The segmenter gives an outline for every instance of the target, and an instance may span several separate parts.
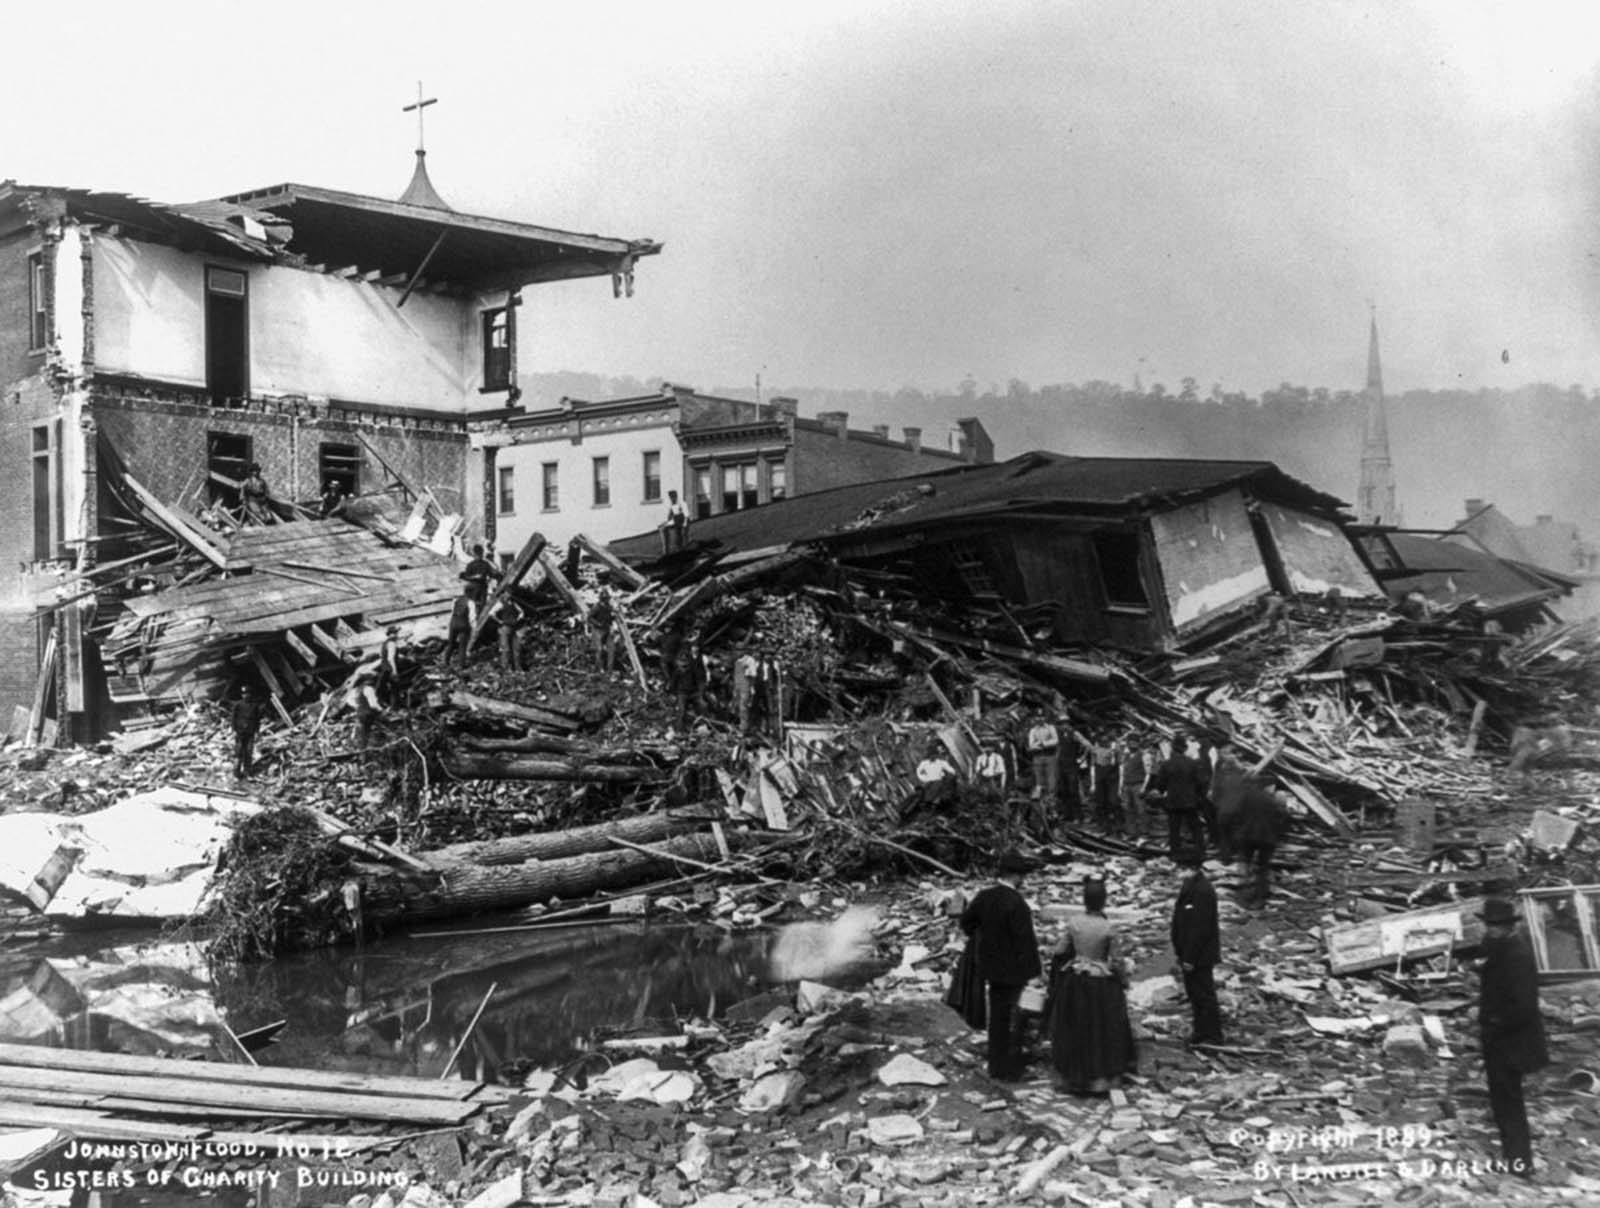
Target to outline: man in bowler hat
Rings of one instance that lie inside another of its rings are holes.
[[[1030,865],[1018,851],[1008,850],[999,857],[996,883],[978,892],[959,918],[963,932],[976,938],[978,971],[988,984],[988,1074],[1003,1081],[1018,1081],[1022,1072],[1019,1031],[1018,1004],[1025,984],[1043,974],[1031,910],[1019,891]]]
[[[1193,1017],[1193,1030],[1189,1043],[1215,1045],[1223,1043],[1219,1004],[1215,987],[1214,970],[1220,959],[1220,928],[1216,892],[1203,870],[1203,855],[1198,849],[1188,848],[1179,851],[1175,861],[1186,874],[1175,902],[1171,925],[1171,940]]]
[[[1536,960],[1526,940],[1516,932],[1517,913],[1510,901],[1491,897],[1479,913],[1485,924],[1484,958],[1480,972],[1479,1028],[1492,1114],[1501,1137],[1502,1155],[1512,1172],[1525,1178],[1532,1174],[1531,1140],[1523,1092],[1523,1076],[1543,1068],[1549,1060],[1539,1003]]]

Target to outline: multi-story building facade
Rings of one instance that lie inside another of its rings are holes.
[[[517,309],[523,288],[587,275],[610,277],[616,295],[631,295],[636,261],[661,250],[656,241],[584,235],[452,211],[429,186],[419,153],[417,176],[399,202],[290,183],[190,205],[168,205],[92,190],[0,183],[0,450],[11,471],[0,482],[0,709],[31,698],[48,617],[38,609],[64,578],[115,558],[128,532],[102,471],[112,463],[174,508],[197,508],[229,495],[254,461],[280,500],[314,502],[328,482],[380,499],[392,487],[395,511],[404,516],[407,492],[431,491],[443,510],[492,524],[493,467],[469,444],[469,429],[516,409]]]
[[[895,439],[884,424],[869,430],[851,429],[844,411],[801,417],[795,398],[777,398],[762,404],[701,394],[691,387],[666,383],[657,394],[594,402],[564,399],[559,407],[516,415],[474,433],[472,442],[483,446],[494,477],[495,528],[501,556],[510,556],[535,530],[556,543],[581,533],[603,542],[637,534],[665,523],[670,495],[676,493],[692,519],[709,517],[840,485],[927,472],[959,464],[992,462],[993,444],[979,419],[960,419],[940,441],[924,442],[922,429],[909,426]]]

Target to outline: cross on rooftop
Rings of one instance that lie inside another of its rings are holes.
[[[425,152],[424,127],[424,116],[423,111],[426,107],[437,103],[437,98],[430,98],[424,99],[422,82],[418,80],[417,89],[417,102],[403,106],[403,112],[416,111],[418,116],[418,153]]]

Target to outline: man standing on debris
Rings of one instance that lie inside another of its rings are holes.
[[[676,490],[668,490],[669,501],[666,521],[662,526],[663,553],[671,553],[681,550],[684,545],[687,523],[687,514]]]
[[[1289,812],[1283,800],[1266,785],[1250,777],[1244,777],[1240,788],[1236,812],[1229,822],[1248,882],[1245,889],[1246,902],[1255,905],[1264,904],[1270,895],[1271,867],[1276,848],[1289,826]]]
[[[984,800],[994,805],[1003,805],[1006,799],[1007,773],[1005,758],[995,746],[985,746],[975,760],[974,775],[979,791]]]
[[[500,670],[508,672],[523,670],[523,649],[525,634],[525,618],[522,608],[507,593],[502,595],[494,611],[494,618],[496,623]]]
[[[386,628],[384,639],[379,648],[379,663],[376,690],[381,705],[397,705],[398,685],[398,656],[400,625],[392,624]]]
[[[960,925],[965,934],[976,937],[979,974],[988,984],[988,1033],[987,1062],[989,1076],[1006,1081],[1017,1081],[1022,1074],[1018,1005],[1024,985],[1043,974],[1031,909],[1019,891],[1030,865],[1016,850],[1007,850],[998,860],[997,883],[980,891],[961,914]]]
[[[915,770],[920,800],[923,804],[937,806],[952,802],[956,799],[958,786],[957,772],[939,743],[931,743]]]
[[[1121,830],[1118,803],[1118,766],[1117,753],[1113,742],[1107,733],[1096,734],[1090,749],[1091,771],[1091,792],[1096,820],[1110,831]]]
[[[253,762],[253,744],[262,720],[263,706],[258,690],[252,685],[245,684],[231,711],[231,725],[235,740],[233,773],[238,779],[247,779],[251,774]]]
[[[320,500],[320,518],[325,519],[335,516],[341,511],[345,500],[345,494],[342,485],[336,480],[329,480],[325,486]]]
[[[472,587],[466,584],[453,604],[443,657],[446,664],[454,663],[458,670],[464,670],[467,664],[473,626],[477,608],[472,595]]]
[[[687,730],[692,714],[696,719],[704,712],[705,704],[704,693],[710,677],[708,661],[701,651],[698,635],[692,633],[676,655],[673,677],[673,686],[677,701],[677,728],[681,731]]]
[[[1186,848],[1177,853],[1176,861],[1185,873],[1175,904],[1171,924],[1171,939],[1186,995],[1191,1005],[1193,1028],[1189,1044],[1223,1044],[1219,1007],[1213,971],[1220,960],[1220,930],[1216,892],[1203,871],[1203,853],[1197,848]]]
[[[749,735],[760,670],[760,661],[754,652],[747,650],[740,653],[735,659],[732,672],[732,679],[735,710],[741,735]]]
[[[1057,804],[1059,796],[1059,761],[1060,733],[1045,711],[1040,710],[1026,734],[1026,746],[1032,767],[1033,779],[1032,799],[1037,803],[1037,813],[1041,839],[1048,839],[1052,833],[1051,815]]]
[[[595,604],[589,609],[589,622],[596,661],[601,670],[608,673],[613,669],[615,658],[615,638],[614,627],[616,616],[609,589],[602,586]]]
[[[1143,754],[1134,738],[1130,736],[1119,743],[1119,790],[1121,799],[1123,827],[1134,836],[1142,835],[1145,827],[1143,796],[1149,774]]]
[[[482,607],[487,598],[488,586],[491,579],[498,581],[502,576],[500,571],[485,555],[485,547],[481,544],[475,544],[472,548],[472,556],[458,578],[467,585],[469,594],[475,606]]]
[[[1180,736],[1173,740],[1172,755],[1160,765],[1154,777],[1153,790],[1163,796],[1164,807],[1168,814],[1169,856],[1176,861],[1184,848],[1191,847],[1203,853],[1205,845],[1201,824],[1201,805],[1207,786],[1198,761],[1189,755],[1189,739]]]
[[[248,473],[241,485],[241,496],[246,522],[263,525],[272,523],[275,519],[270,507],[270,492],[259,463],[251,462],[248,468]]]
[[[1502,1156],[1513,1173],[1528,1179],[1533,1171],[1531,1140],[1523,1091],[1523,1076],[1543,1068],[1550,1060],[1540,1011],[1536,961],[1526,940],[1516,932],[1517,913],[1511,902],[1496,898],[1487,900],[1479,915],[1485,923],[1484,958],[1480,971],[1479,1029],[1491,1108],[1501,1139]]]

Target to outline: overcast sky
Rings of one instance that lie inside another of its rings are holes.
[[[396,197],[408,181],[416,124],[399,110],[425,82],[431,177],[453,207],[583,231],[663,240],[665,253],[640,265],[635,298],[616,302],[603,279],[527,291],[536,342],[529,370],[578,369],[717,385],[748,383],[881,387],[1068,381],[1195,378],[1253,392],[1280,382],[1360,387],[1369,299],[1377,303],[1389,390],[1549,381],[1599,386],[1600,5],[1589,3],[1243,3],[1031,0],[762,3],[269,3],[86,2],[8,7],[0,176],[185,201],[288,180]]]

